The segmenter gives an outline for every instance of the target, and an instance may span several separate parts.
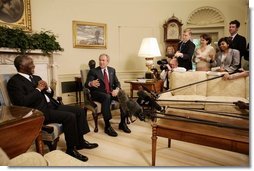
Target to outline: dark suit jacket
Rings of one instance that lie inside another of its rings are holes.
[[[102,71],[101,72],[101,67],[97,67],[93,69],[92,69],[88,72],[87,79],[85,85],[87,87],[91,90],[91,94],[95,91],[105,92],[106,93],[105,85],[104,81],[104,77]],[[111,67],[107,67],[109,75],[109,79],[110,87],[111,91],[117,88],[121,88],[120,86],[120,82],[118,80],[115,69]],[[90,82],[97,79],[98,79],[100,83],[100,86],[97,88],[93,87],[89,87],[88,84]]]
[[[35,85],[30,81],[24,77],[19,74],[16,74],[9,80],[7,84],[7,88],[11,102],[15,105],[24,106],[34,108],[39,110],[43,112],[46,118],[49,118],[49,111],[47,106],[47,102],[43,93],[43,92],[38,91],[36,88],[37,85]],[[39,80],[41,80],[41,77],[34,75],[32,76],[37,84]],[[44,92],[52,101],[53,97],[53,89],[50,94],[46,92]]]
[[[7,83],[7,87],[11,102],[15,105],[24,106],[34,108],[39,110],[43,112],[45,118],[44,123],[59,123],[63,124],[63,131],[65,135],[66,145],[67,143],[67,148],[71,148],[79,144],[83,139],[83,134],[89,132],[89,127],[86,118],[86,114],[83,109],[71,106],[57,104],[53,97],[53,89],[50,94],[45,91],[40,91],[36,89],[39,80],[42,78],[33,74],[34,81],[35,79],[35,84],[21,75],[16,73]],[[46,101],[45,94],[49,97],[51,104]],[[72,118],[74,113],[76,118]]]
[[[239,50],[240,52],[240,57],[244,56],[246,52],[246,38],[238,34],[234,37],[234,38],[230,46],[230,48]]]
[[[194,53],[195,48],[195,44],[190,40],[188,40],[183,46],[183,42],[180,42],[178,46],[178,52],[179,50],[182,54],[183,52],[183,57],[179,57],[177,58],[178,62],[178,66],[181,67],[187,68],[185,69],[188,70],[192,70],[192,57]]]

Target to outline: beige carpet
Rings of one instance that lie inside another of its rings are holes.
[[[111,121],[112,126],[118,133],[118,137],[110,137],[104,133],[104,124],[102,119],[99,120],[99,132],[94,134],[93,130],[94,126],[93,120],[89,121],[91,132],[85,135],[85,139],[91,142],[95,142],[99,144],[99,147],[95,149],[84,149],[79,151],[90,159],[86,162],[90,166],[151,166],[151,139],[152,133],[150,121],[145,122],[137,121],[128,126],[132,130],[132,134],[127,134],[118,129],[119,117],[115,115]],[[173,140],[171,144],[171,148],[167,148],[167,139],[159,137],[157,141],[157,145],[156,166],[236,166],[249,167],[249,156],[237,153],[203,146],[179,141]],[[62,135],[58,146],[61,150],[65,151],[65,143]]]

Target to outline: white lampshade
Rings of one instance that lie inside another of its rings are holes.
[[[138,56],[141,57],[150,58],[162,56],[161,55],[157,40],[156,38],[149,37],[151,38],[144,38],[142,41],[139,51]]]

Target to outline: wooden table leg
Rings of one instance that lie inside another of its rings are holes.
[[[78,101],[80,105],[81,103],[81,91],[78,92],[79,96],[79,100]]]
[[[79,91],[75,90],[76,96],[76,104],[78,104],[78,92]]]
[[[44,150],[43,152],[44,146],[44,142],[43,144],[42,138],[41,131],[35,141],[36,145],[36,151],[42,155],[44,155]]]
[[[156,151],[157,139],[157,126],[154,124],[152,128],[152,166],[155,166],[156,155]]]
[[[130,88],[130,95],[132,99],[133,97],[133,87],[131,83]]]
[[[152,86],[152,92],[153,90],[156,94],[156,88],[154,84]]]
[[[171,146],[171,139],[168,139],[168,148],[172,147]]]

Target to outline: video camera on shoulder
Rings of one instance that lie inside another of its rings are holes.
[[[160,66],[160,70],[168,70],[167,63],[168,65],[167,59],[163,59],[158,61],[157,60],[157,64]]]

